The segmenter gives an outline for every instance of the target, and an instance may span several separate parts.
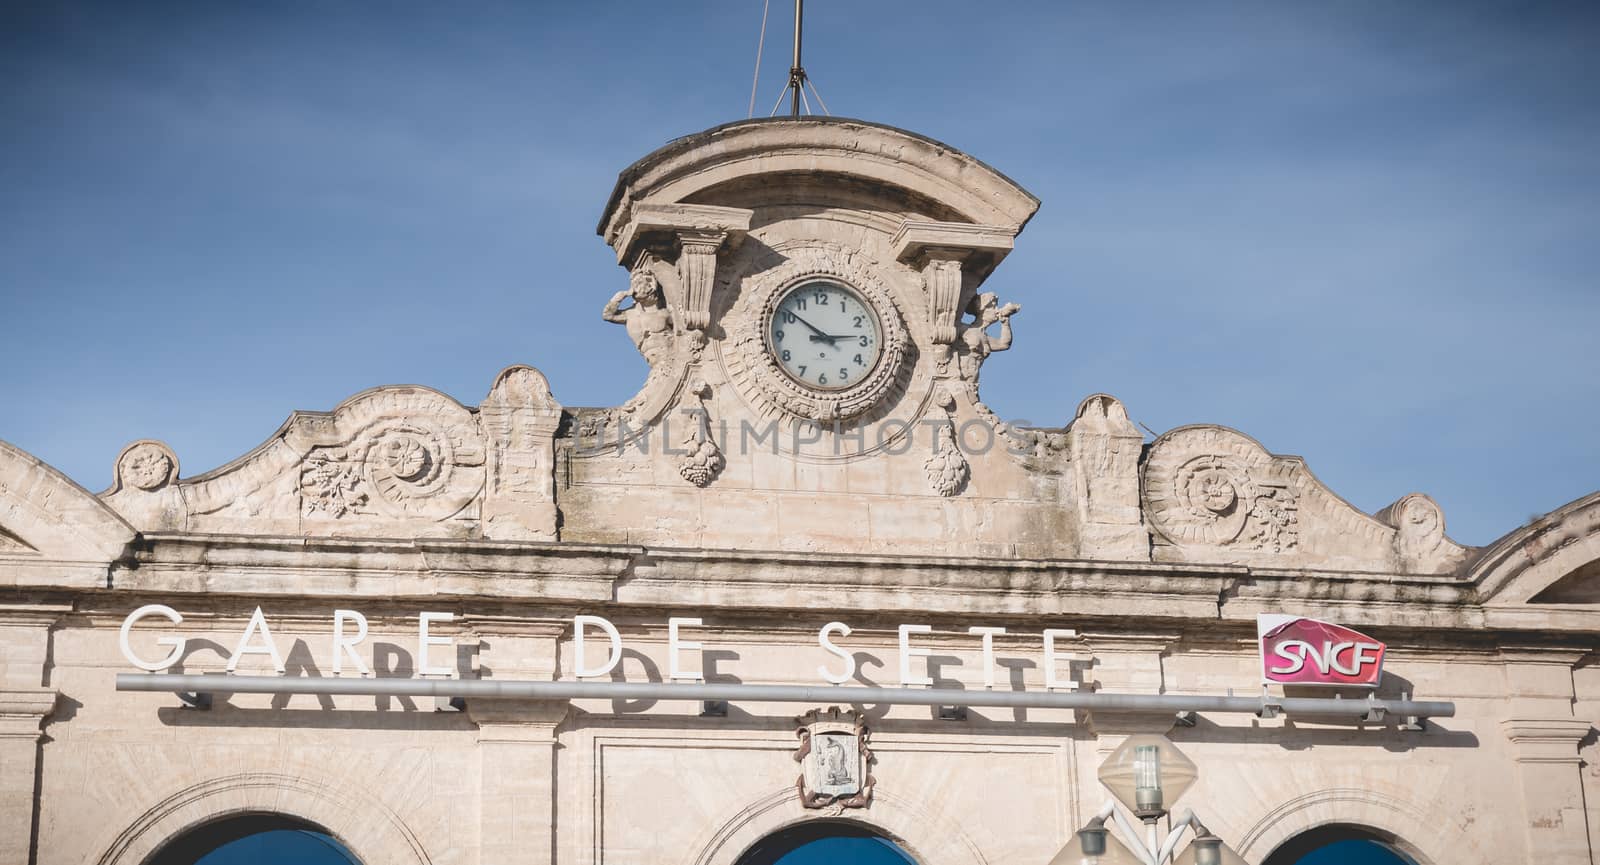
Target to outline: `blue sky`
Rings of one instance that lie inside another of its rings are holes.
[[[1205,4],[810,2],[806,62],[832,111],[916,130],[979,156],[1042,198],[1043,207],[987,287],[1022,305],[1013,349],[986,364],[983,397],[1004,416],[1058,425],[1087,393],[1113,392],[1151,429],[1214,421],[1245,430],[1275,452],[1300,454],[1331,488],[1370,512],[1414,490],[1439,499],[1454,537],[1478,545],[1600,485],[1600,392],[1591,342],[1600,315],[1598,6],[1387,2]],[[626,278],[592,230],[618,171],[669,139],[746,115],[762,3],[470,3],[7,3],[0,12],[0,434],[99,491],[122,444],[145,436],[169,441],[190,476],[224,463],[267,438],[292,409],[326,409],[376,383],[424,383],[475,405],[501,367],[520,361],[541,367],[566,405],[616,405],[636,391],[645,369],[623,333],[597,314]],[[774,0],[758,104],[765,113],[783,85],[790,7]]]

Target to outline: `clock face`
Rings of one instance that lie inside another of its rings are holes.
[[[878,315],[855,291],[836,283],[813,281],[790,288],[778,302],[768,327],[770,347],[781,369],[800,383],[819,390],[841,390],[859,383],[874,369],[881,352],[881,330]]]

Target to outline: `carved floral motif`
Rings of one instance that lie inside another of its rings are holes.
[[[113,490],[134,489],[146,492],[154,492],[171,484],[177,477],[177,461],[175,456],[165,444],[155,440],[141,440],[128,445],[117,458],[115,474],[116,484]]]
[[[308,516],[323,515],[336,518],[363,511],[368,495],[360,490],[362,481],[355,468],[326,454],[319,453],[308,458],[303,465],[300,484],[302,496],[303,512]]]

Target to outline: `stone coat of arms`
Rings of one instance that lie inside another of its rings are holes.
[[[870,773],[873,757],[868,745],[869,734],[863,717],[854,711],[842,711],[836,706],[825,711],[814,710],[797,719],[800,744],[793,758],[802,766],[797,786],[803,807],[817,809],[833,806],[840,808],[862,808],[869,804],[875,780]]]

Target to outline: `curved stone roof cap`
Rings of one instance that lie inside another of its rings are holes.
[[[860,120],[832,117],[742,119],[671,141],[621,172],[596,231],[612,243],[636,202],[677,204],[700,192],[732,180],[767,174],[814,172],[840,174],[899,187],[941,203],[973,223],[1008,227],[1019,232],[1039,206],[1039,200],[1007,177],[981,161],[941,142],[896,128]]]

